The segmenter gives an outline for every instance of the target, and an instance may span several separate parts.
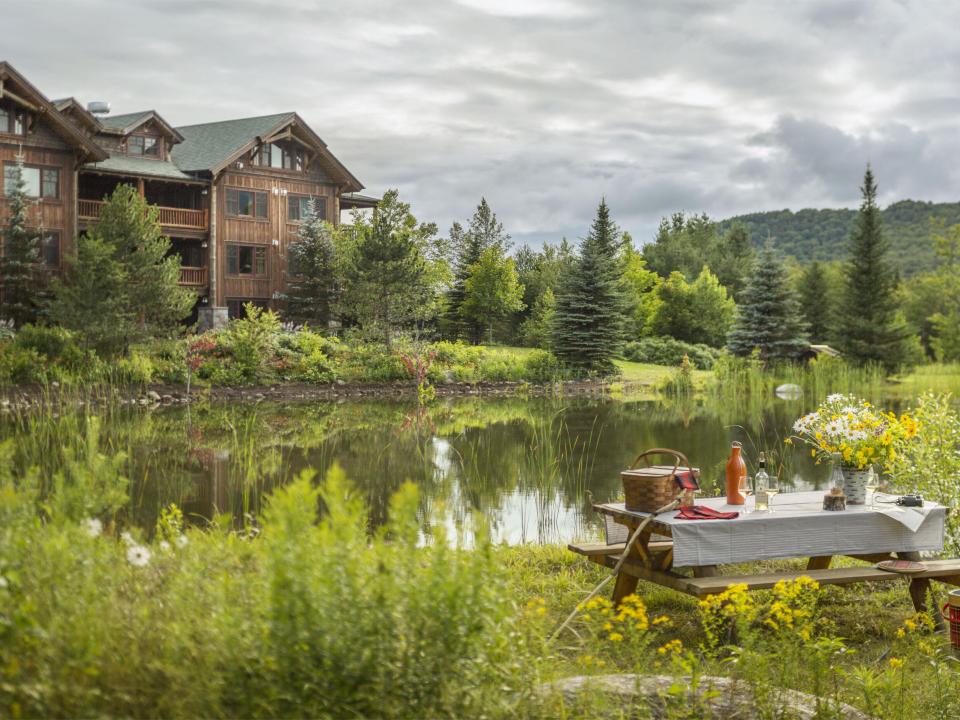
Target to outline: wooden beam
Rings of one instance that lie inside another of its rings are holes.
[[[39,112],[39,106],[21,97],[17,94],[9,90],[5,85],[3,80],[0,80],[0,99],[7,97],[35,112]]]

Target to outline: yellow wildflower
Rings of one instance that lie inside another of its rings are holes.
[[[897,669],[903,666],[903,660],[899,658],[895,657],[890,657],[889,662],[890,668]]]
[[[623,640],[623,634],[616,632],[612,632],[607,638],[612,642],[619,642]]]
[[[654,626],[662,624],[669,624],[670,620],[668,616],[662,615],[653,619],[652,624]]]

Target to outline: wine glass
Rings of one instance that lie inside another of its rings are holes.
[[[739,479],[739,491],[744,497],[744,504],[742,512],[744,515],[753,512],[754,508],[748,506],[747,501],[753,493],[753,489],[751,485],[748,473],[744,472]]]
[[[773,505],[773,499],[779,492],[779,479],[777,475],[769,475],[768,479],[767,496],[768,510],[769,514],[774,512]]]
[[[873,465],[871,465],[868,472],[865,487],[867,492],[870,493],[871,497],[867,510],[875,510],[875,497],[880,484],[880,476],[875,470]]]

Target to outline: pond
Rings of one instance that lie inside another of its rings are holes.
[[[621,492],[620,472],[643,450],[660,446],[682,450],[701,471],[706,494],[720,495],[731,440],[743,442],[751,474],[760,449],[772,456],[782,478],[782,492],[823,488],[829,468],[814,465],[805,452],[783,446],[794,419],[814,405],[814,401],[769,399],[760,409],[736,408],[737,403],[692,399],[683,402],[645,399],[559,399],[518,397],[490,399],[464,398],[441,400],[422,408],[413,403],[385,401],[338,401],[295,404],[216,404],[148,409],[123,406],[102,414],[97,423],[101,448],[126,454],[131,500],[125,520],[150,529],[162,508],[174,502],[197,523],[227,513],[236,525],[260,512],[265,494],[309,467],[322,474],[337,462],[368,503],[371,527],[383,524],[391,496],[405,480],[419,485],[424,516],[457,530],[477,510],[487,517],[497,541],[554,543],[598,535],[601,527],[590,503],[617,499]],[[39,464],[48,477],[63,459],[64,449],[88,434],[91,418],[79,413],[5,419],[4,436],[14,436],[17,465]]]

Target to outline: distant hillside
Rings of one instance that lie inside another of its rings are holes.
[[[786,210],[747,214],[723,220],[719,224],[724,231],[733,223],[739,221],[747,225],[754,246],[762,245],[768,236],[773,237],[776,247],[802,261],[842,259],[846,253],[846,243],[856,215],[856,209],[804,209],[797,212]],[[944,218],[948,226],[960,223],[960,203],[935,203],[904,200],[893,204],[882,211],[884,233],[890,243],[893,258],[904,276],[932,269],[935,263],[930,236],[930,217]]]

